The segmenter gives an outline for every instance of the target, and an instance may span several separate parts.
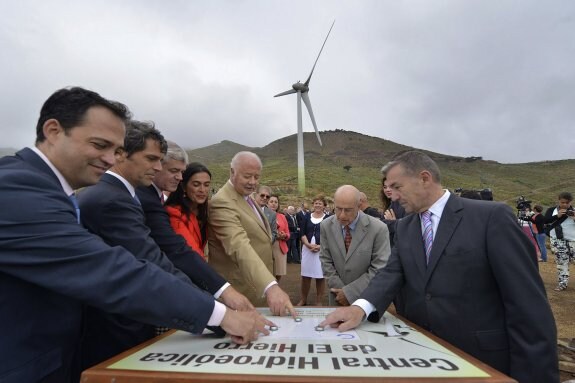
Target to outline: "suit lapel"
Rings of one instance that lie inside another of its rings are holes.
[[[330,219],[330,226],[329,231],[330,229],[332,238],[334,238],[336,242],[337,248],[341,254],[342,258],[347,261],[347,256],[345,248],[344,239],[342,233],[341,225],[340,224],[336,218],[332,218],[334,219]]]
[[[266,227],[262,211],[257,206],[257,204],[254,200],[254,206],[258,209],[259,213],[262,217],[261,220],[257,215],[257,214],[247,201],[246,202],[245,198],[236,191],[231,183],[227,182],[224,187],[227,193],[226,193],[231,199],[235,200],[238,207],[244,214],[254,220],[257,224],[269,237],[271,242],[271,230],[269,227],[269,223]]]
[[[441,256],[452,237],[462,217],[462,210],[463,208],[459,200],[453,195],[451,195],[447,202],[442,214],[434,240],[430,256],[430,261],[427,268],[426,279],[426,283],[429,281],[434,269],[438,263]]]
[[[140,203],[136,202],[135,198],[133,198],[130,192],[121,180],[110,174],[104,173],[99,181],[109,185],[117,189],[126,195],[132,203],[143,211],[141,207]]]
[[[58,179],[56,175],[49,166],[45,163],[43,159],[35,153],[35,152],[28,148],[24,148],[16,153],[16,156],[21,158],[27,163],[41,171],[49,175],[60,185],[60,181]]]

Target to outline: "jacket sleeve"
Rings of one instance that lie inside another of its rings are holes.
[[[214,308],[214,298],[149,262],[137,259],[122,247],[111,247],[77,223],[75,209],[71,202],[54,181],[31,171],[26,172],[18,171],[9,176],[0,175],[3,197],[0,201],[0,210],[3,218],[0,222],[0,280],[10,277],[113,313],[124,315],[143,322],[200,333],[205,327]],[[26,199],[26,204],[21,204],[23,195]]]
[[[82,224],[91,232],[101,237],[109,246],[121,246],[133,254],[137,259],[144,259],[157,265],[166,271],[189,283],[190,279],[182,272],[174,266],[149,235],[150,230],[144,223],[144,215],[139,206],[128,196],[127,200],[116,195],[100,197],[100,190],[94,189],[97,185],[78,193]]]
[[[226,283],[226,280],[221,276],[210,266],[205,262],[201,255],[191,249],[187,244],[183,237],[175,233],[170,224],[169,217],[159,199],[150,194],[148,189],[138,188],[137,193],[142,203],[146,220],[146,224],[151,230],[150,234],[154,240],[166,254],[176,267],[186,274],[197,286],[213,295]]]

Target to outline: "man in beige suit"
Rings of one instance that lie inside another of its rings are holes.
[[[208,240],[210,265],[242,293],[256,306],[268,305],[274,315],[283,315],[289,312],[295,317],[296,313],[287,294],[279,287],[273,274],[272,236],[270,227],[261,210],[249,195],[257,190],[262,168],[262,163],[258,156],[251,152],[239,152],[232,159],[229,180],[211,200],[209,210]]]

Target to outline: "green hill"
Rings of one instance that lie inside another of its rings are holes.
[[[372,206],[379,207],[379,195],[381,180],[380,170],[396,153],[413,148],[380,138],[349,131],[321,131],[323,146],[320,147],[314,133],[304,133],[305,162],[306,170],[306,200],[319,193],[331,196],[337,187],[343,184],[353,184],[368,195]],[[458,157],[423,150],[435,160],[442,171],[443,185],[452,190],[459,187],[466,189],[492,188],[495,199],[515,206],[515,199],[521,195],[534,202],[547,206],[554,204],[558,193],[562,191],[575,192],[575,160],[548,161],[519,164],[502,164],[495,161],[486,161],[478,157]],[[297,194],[297,163],[296,134],[274,141],[262,148],[251,148],[228,141],[202,148],[188,151],[191,161],[199,161],[208,166],[213,174],[213,184],[216,189],[226,181],[229,175],[229,163],[233,155],[240,150],[251,150],[260,156],[264,164],[261,183],[272,187],[275,192],[281,195],[282,205],[299,203],[301,199]],[[347,171],[344,167],[351,167]]]

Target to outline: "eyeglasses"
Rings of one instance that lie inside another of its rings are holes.
[[[270,195],[264,194],[260,194],[260,196],[259,194],[260,198],[265,199],[269,199],[270,197]]]

